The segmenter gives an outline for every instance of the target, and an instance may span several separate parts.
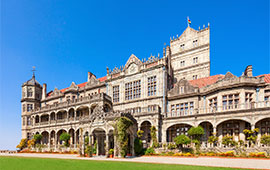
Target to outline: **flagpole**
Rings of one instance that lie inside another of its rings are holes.
[[[187,16],[187,24],[189,28],[189,16]]]

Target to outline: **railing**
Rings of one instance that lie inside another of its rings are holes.
[[[196,114],[200,114],[215,113],[228,112],[244,110],[255,109],[270,107],[270,102],[266,101],[264,102],[255,102],[238,104],[228,105],[219,106],[209,107],[204,107],[188,109],[183,108],[183,110],[180,109],[179,111],[169,112],[167,113],[166,117],[177,117],[188,116]]]
[[[37,108],[34,110],[31,111],[34,112],[43,111],[47,110],[60,108],[65,107],[66,107],[74,105],[77,105],[81,103],[90,102],[96,100],[111,100],[111,97],[107,95],[104,93],[99,93],[101,94],[97,94],[89,96],[83,97],[76,99],[68,101],[58,103]]]

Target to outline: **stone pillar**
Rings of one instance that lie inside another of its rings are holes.
[[[162,129],[161,134],[162,139],[162,143],[166,143],[167,141],[166,139],[167,135],[166,137],[167,133],[166,135],[166,129]]]
[[[118,156],[117,149],[117,139],[115,135],[114,138],[114,155],[115,157]]]
[[[134,135],[132,134],[131,133],[130,138],[131,142],[130,140],[131,148],[131,155],[134,156],[135,156],[134,145]]]
[[[48,147],[50,150],[51,146],[51,133],[49,133],[48,140]]]
[[[106,134],[106,143],[105,154],[108,158],[109,156],[109,134]]]
[[[93,153],[92,154],[93,148],[93,138],[92,140],[93,136],[91,133],[89,136],[89,143],[91,147],[92,150],[91,153],[90,157],[94,156],[92,155]]]
[[[99,153],[99,142],[100,140],[98,135],[96,138],[97,141],[95,142],[97,143],[96,154],[98,157]]]

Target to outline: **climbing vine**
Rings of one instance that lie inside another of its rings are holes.
[[[128,149],[128,135],[127,131],[129,127],[133,125],[133,123],[129,118],[125,117],[121,117],[116,121],[115,128],[115,133],[120,146],[120,153],[122,157],[125,157],[127,155]]]
[[[151,133],[152,145],[153,148],[157,148],[158,147],[158,143],[157,136],[156,134],[157,130],[155,126],[152,126],[150,129]]]

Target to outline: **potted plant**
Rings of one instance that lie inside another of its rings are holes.
[[[110,149],[109,152],[109,157],[112,158],[113,158],[114,154],[114,149]]]

